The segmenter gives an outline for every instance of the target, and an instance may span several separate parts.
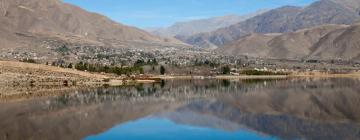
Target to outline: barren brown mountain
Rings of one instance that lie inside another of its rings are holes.
[[[279,35],[277,34],[272,34],[266,35],[253,33],[238,40],[233,42],[234,43],[229,44],[226,46],[219,48],[216,50],[214,51],[228,55],[244,55],[254,57],[260,57],[267,56],[270,50],[270,47],[267,46],[267,43],[272,39],[277,36]]]
[[[302,7],[286,6],[272,10],[242,22],[233,25],[228,27],[222,28],[212,32],[208,33],[198,34],[188,38],[178,38],[190,44],[200,47],[204,47],[213,46],[222,47],[222,46],[238,39],[251,33],[260,33],[264,34],[269,33],[281,33],[292,32],[297,30],[309,28],[325,24],[352,24],[359,20],[360,20],[359,11],[360,13],[360,4],[359,0],[319,0],[308,6]]]
[[[351,26],[345,25],[324,25],[316,27],[278,35],[265,35],[257,34],[244,37],[233,43],[226,45],[222,48],[217,49],[216,51],[229,55],[245,55],[255,57],[267,58],[282,59],[293,59],[297,60],[304,59],[308,59],[331,60],[335,59],[352,60],[359,60],[360,50],[360,43],[358,39],[360,36],[360,24],[356,24]]]
[[[105,46],[120,47],[132,46],[128,44],[141,43],[177,44],[180,43],[172,40],[166,40],[159,37],[153,36],[142,30],[115,22],[102,15],[88,12],[78,7],[65,3],[60,0],[0,0],[0,42],[1,40],[0,48],[30,47],[39,46],[44,39],[45,38],[54,38],[71,42],[82,43],[87,43]]]
[[[360,60],[360,24],[356,24],[349,27],[336,30],[328,34],[312,47],[313,52],[310,57],[310,58],[315,59],[335,59],[356,60]]]
[[[252,13],[240,16],[236,15],[230,15],[215,17],[205,19],[201,19],[183,22],[178,22],[166,28],[150,28],[146,30],[156,35],[167,37],[173,37],[177,36],[177,38],[188,37],[199,33],[210,32],[214,31],[220,28],[226,27],[240,22],[256,16],[263,13],[267,11],[262,9]]]
[[[330,32],[339,29],[346,27],[348,25],[322,25],[320,26],[289,33],[284,33],[283,35],[276,37],[267,44],[271,47],[271,50],[267,56],[272,58],[283,59],[296,59],[298,60],[303,58],[309,54],[312,53],[311,48],[314,44],[318,42],[321,38]]]

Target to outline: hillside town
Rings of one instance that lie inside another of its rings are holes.
[[[336,60],[327,61],[315,60],[288,60],[266,59],[243,56],[222,55],[211,51],[194,48],[177,48],[171,47],[159,49],[150,49],[114,48],[108,47],[77,44],[61,43],[51,44],[47,43],[43,53],[19,50],[10,50],[0,52],[0,58],[4,60],[10,60],[17,61],[30,60],[34,63],[63,67],[67,67],[71,64],[74,65],[70,68],[75,68],[75,64],[80,62],[90,64],[108,66],[131,67],[135,65],[140,65],[149,74],[156,74],[158,73],[148,69],[157,69],[160,65],[168,68],[168,74],[175,75],[185,75],[189,74],[206,75],[216,75],[223,74],[221,69],[226,66],[230,67],[232,75],[239,75],[243,69],[249,69],[262,71],[287,72],[320,72],[341,73],[354,72],[360,67],[360,63],[352,61]]]

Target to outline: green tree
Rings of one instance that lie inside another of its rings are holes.
[[[111,68],[108,66],[106,66],[102,68],[103,70],[103,72],[109,73],[113,71],[109,69]],[[118,73],[119,75],[121,74],[119,73]]]
[[[229,66],[225,66],[223,67],[222,68],[222,74],[230,74],[230,72],[231,70]]]
[[[145,61],[141,59],[137,60],[134,64],[134,66],[141,66],[145,65]]]
[[[139,73],[142,74],[144,74],[144,70],[141,66],[139,69]]]
[[[89,64],[85,62],[83,65],[83,70],[86,71],[84,70],[88,71]]]
[[[91,72],[95,72],[96,70],[96,66],[93,64],[88,64],[88,66],[87,70]]]
[[[84,67],[84,63],[82,62],[80,62],[75,65],[75,69],[83,71],[87,69]]]
[[[157,59],[155,57],[152,61],[152,62],[154,65],[158,65]]]
[[[205,60],[204,63],[205,65],[209,65],[211,62],[209,60]]]
[[[66,67],[69,68],[73,68],[73,64],[71,63]]]
[[[164,66],[161,66],[160,69],[160,74],[163,75],[165,74],[166,70]]]
[[[35,63],[37,62],[33,59],[26,58],[26,59],[19,60],[22,62],[29,63]]]

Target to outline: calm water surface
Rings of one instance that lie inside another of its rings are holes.
[[[69,140],[73,139],[98,140],[188,140],[230,140],[274,140],[283,139],[296,140],[300,139],[331,140],[355,140],[360,139],[360,80],[352,79],[285,79],[281,80],[240,80],[236,81],[220,80],[184,80],[164,81],[160,83],[133,86],[109,87],[75,90],[64,94],[60,96],[35,98],[0,103],[0,139],[16,140],[21,139],[60,139]]]

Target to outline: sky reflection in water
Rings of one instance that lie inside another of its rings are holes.
[[[339,140],[345,139],[350,140],[360,139],[360,80],[354,79],[334,78],[336,79],[310,79],[248,80],[231,81],[221,80],[175,80],[167,81],[161,84],[147,84],[135,86],[90,88],[91,89],[77,89],[58,96],[30,99],[11,102],[4,102],[0,104],[0,133],[0,139],[16,140],[23,139],[56,139],[77,140],[81,139],[96,140],[109,140],[113,139],[128,140],[190,140],[194,139],[207,140],[249,139],[254,140],[290,139]]]
[[[217,140],[224,139],[228,140],[233,139],[256,140],[276,140],[276,138],[259,134],[255,132],[244,129],[239,130],[235,131],[227,131],[218,129],[186,125],[178,124],[167,119],[161,118],[149,117],[145,118],[119,125],[101,134],[94,136],[90,136],[85,139],[88,140],[117,140],[121,139],[128,140],[181,140],[198,140],[202,139],[211,140]]]

